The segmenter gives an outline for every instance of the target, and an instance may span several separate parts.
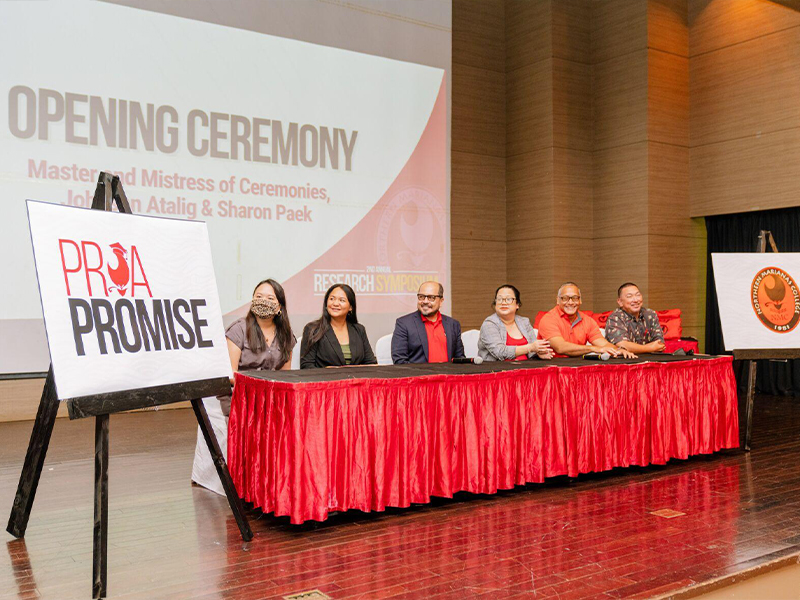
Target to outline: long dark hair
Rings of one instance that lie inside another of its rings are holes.
[[[291,346],[293,336],[286,305],[284,288],[274,279],[269,278],[258,282],[253,291],[253,296],[262,284],[270,284],[280,307],[280,313],[272,317],[276,328],[276,338],[280,352],[280,364],[275,368],[279,369],[288,361],[293,348]],[[249,311],[246,317],[246,332],[249,346],[254,353],[258,354],[266,349],[266,342],[263,333],[253,312]]]
[[[331,319],[327,309],[328,298],[336,288],[340,288],[345,294],[351,307],[346,317],[346,322],[356,324],[358,323],[356,305],[356,296],[354,291],[348,284],[338,283],[331,286],[324,294],[322,315],[319,319],[310,323],[309,339],[306,348],[306,354],[317,343],[318,343],[331,327],[330,323]]]

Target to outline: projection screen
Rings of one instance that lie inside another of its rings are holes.
[[[419,283],[432,278],[449,287],[449,96],[451,3],[446,2],[300,0],[291,2],[0,2],[0,246],[4,260],[0,262],[0,374],[45,371],[49,363],[25,210],[26,198],[88,208],[100,170],[119,174],[135,213],[207,221],[224,323],[244,315],[255,283],[270,276],[284,284],[291,322],[298,336],[307,322],[321,314],[323,293],[333,283],[348,282],[358,294],[358,313],[373,341],[392,330],[395,317],[414,310]],[[104,251],[100,270],[114,268],[112,249]]]

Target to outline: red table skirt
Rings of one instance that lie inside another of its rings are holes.
[[[330,511],[350,510],[375,511],[429,502],[432,496],[449,497],[460,491],[488,494],[554,476],[593,472],[634,465],[663,464],[672,459],[738,447],[737,395],[730,356],[712,359],[677,362],[537,368],[469,375],[438,375],[398,379],[362,379],[298,384],[263,380],[237,374],[229,423],[228,458],[230,471],[241,498],[268,512],[289,516],[292,523],[326,519]]]

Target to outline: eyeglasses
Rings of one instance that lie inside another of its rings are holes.
[[[434,302],[437,298],[441,298],[444,296],[440,295],[431,295],[417,294],[417,299],[421,302],[427,300],[431,302]]]
[[[564,303],[570,302],[579,302],[582,298],[578,295],[575,295],[571,296],[560,296],[560,300]]]
[[[513,304],[517,301],[515,297],[496,297],[495,300],[497,304],[504,305],[508,304],[509,305]]]

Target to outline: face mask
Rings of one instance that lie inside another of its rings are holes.
[[[280,304],[277,301],[264,298],[253,298],[251,304],[251,311],[256,317],[265,318],[273,317],[281,312]]]

